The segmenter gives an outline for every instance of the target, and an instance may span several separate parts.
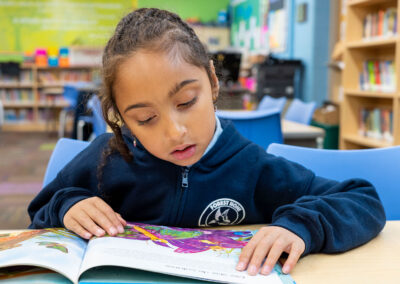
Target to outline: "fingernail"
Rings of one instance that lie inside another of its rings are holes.
[[[290,268],[289,265],[284,265],[282,269],[282,272],[286,274],[289,273]]]
[[[112,226],[109,230],[111,235],[116,235],[117,234],[117,230],[113,227]]]
[[[118,232],[122,234],[123,232],[124,234],[124,229],[120,224],[118,227]]]
[[[245,263],[243,262],[239,262],[236,267],[237,270],[241,271],[245,269]]]
[[[261,273],[267,275],[269,274],[271,270],[270,266],[266,265],[262,268],[262,269]]]
[[[250,265],[247,271],[248,271],[248,274],[253,275],[255,275],[257,273],[257,269],[255,265]]]
[[[85,233],[84,236],[85,239],[89,239],[93,236],[89,233]]]
[[[96,234],[97,236],[101,236],[104,235],[105,231],[104,233],[104,230],[103,230],[99,228],[99,229],[96,230]]]

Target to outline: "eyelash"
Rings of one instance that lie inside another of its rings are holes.
[[[197,99],[197,97],[194,98],[188,102],[181,104],[178,105],[178,107],[183,108],[187,108],[191,106],[195,103],[196,103]],[[150,122],[155,116],[153,116],[147,119],[142,121],[138,121],[139,126],[140,125],[144,125]]]
[[[140,125],[144,125],[150,122],[155,116],[153,116],[143,121],[138,121],[139,126]]]
[[[188,102],[181,104],[178,105],[178,107],[182,107],[184,108],[188,107],[192,105],[197,101],[197,97],[194,97],[193,99]]]

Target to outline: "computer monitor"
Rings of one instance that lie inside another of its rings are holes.
[[[216,68],[216,73],[220,82],[225,85],[228,86],[238,82],[239,74],[240,70],[241,54],[240,52],[226,51],[219,51],[211,54],[211,58],[213,59],[215,68]]]

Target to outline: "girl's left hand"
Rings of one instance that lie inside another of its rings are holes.
[[[248,275],[255,275],[257,274],[264,259],[266,259],[261,269],[260,273],[266,275],[270,273],[281,255],[284,252],[288,253],[288,257],[284,264],[282,271],[285,273],[289,273],[297,263],[297,262],[305,249],[305,244],[303,240],[295,234],[284,228],[276,226],[269,226],[267,227],[262,227],[253,237],[243,249],[240,255],[238,264],[237,264],[236,269],[240,271],[247,269]]]

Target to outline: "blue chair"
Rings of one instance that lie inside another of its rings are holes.
[[[376,188],[385,209],[388,220],[400,220],[400,192],[399,188],[400,180],[399,166],[400,156],[400,146],[376,149],[354,150],[325,150],[277,144],[272,144],[268,147],[267,152],[301,164],[306,167],[314,171],[317,175],[328,178],[341,181],[351,178],[363,178],[371,182]]]
[[[286,104],[287,99],[286,97],[274,98],[270,96],[266,95],[265,95],[260,102],[257,108],[258,110],[269,109],[278,109],[282,112]]]
[[[104,120],[102,113],[101,103],[97,95],[92,95],[87,104],[87,109],[91,111],[93,115],[89,116],[85,116],[81,117],[80,118],[78,122],[78,127],[77,136],[78,140],[83,140],[83,128],[86,123],[91,123],[93,127],[93,132],[89,140],[93,140],[96,137],[106,132],[107,126],[105,121]]]
[[[269,109],[271,110],[249,111],[217,111],[216,113],[218,117],[231,120],[239,132],[245,137],[257,144],[266,149],[270,143],[283,143],[283,138],[281,126],[280,113],[279,109]]]
[[[316,107],[316,103],[314,102],[305,103],[298,99],[294,99],[288,108],[286,113],[285,115],[285,119],[303,124],[309,125]]]
[[[69,83],[63,86],[63,96],[64,100],[68,102],[68,106],[64,108],[63,109],[60,113],[59,118],[59,125],[58,134],[59,138],[65,137],[64,136],[67,117],[69,113],[75,113],[75,109],[77,108],[78,103],[78,99],[79,93],[81,89],[92,89],[94,88],[94,84],[90,82],[78,81],[80,82]]]
[[[58,140],[58,141],[48,163],[43,182],[43,187],[45,186],[53,180],[61,169],[70,161],[80,152],[87,147],[91,143],[84,141],[80,141],[67,138],[62,138]]]

